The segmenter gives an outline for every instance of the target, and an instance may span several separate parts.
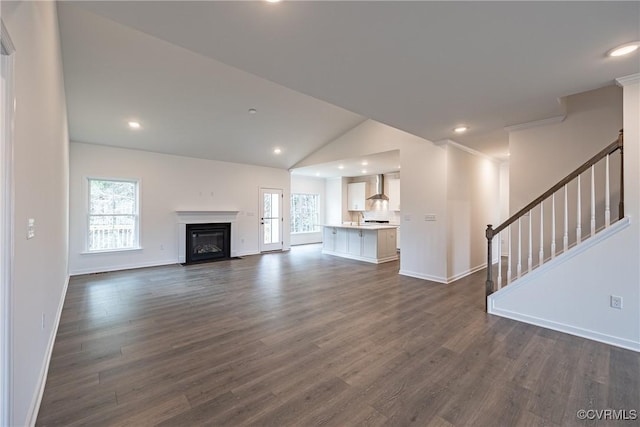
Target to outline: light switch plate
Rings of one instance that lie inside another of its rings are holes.
[[[31,239],[35,237],[35,220],[34,218],[30,218],[28,219],[27,234],[27,239]]]
[[[436,215],[434,214],[427,214],[424,216],[424,220],[427,221],[436,221]]]

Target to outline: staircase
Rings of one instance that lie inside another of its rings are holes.
[[[485,284],[487,305],[490,295],[519,280],[555,258],[563,257],[611,227],[616,222],[624,218],[623,141],[623,133],[621,129],[617,139],[545,192],[494,229],[492,225],[488,225],[486,230],[487,246],[487,278]],[[612,206],[612,198],[618,202]],[[591,184],[583,185],[585,180]]]

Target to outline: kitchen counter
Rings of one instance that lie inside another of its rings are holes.
[[[325,225],[323,232],[323,246],[322,253],[330,255],[343,257],[377,264],[397,260],[398,254],[396,249],[397,225],[383,224],[359,225],[342,224],[338,225]]]
[[[375,224],[361,224],[360,225],[354,224],[327,225],[324,225],[324,227],[347,228],[354,229],[372,230],[389,229],[398,229],[399,225],[375,223]]]

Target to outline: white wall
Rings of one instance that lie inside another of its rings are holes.
[[[15,89],[16,103],[13,170],[14,174],[14,212],[15,218],[13,276],[12,335],[13,383],[10,393],[12,400],[12,425],[26,425],[34,423],[44,381],[47,366],[68,279],[67,269],[68,239],[68,133],[57,16],[54,2],[3,2],[1,6],[1,14],[15,46]],[[33,239],[26,240],[26,227],[28,218],[35,218],[36,234]],[[44,315],[44,329],[41,323]]]
[[[509,172],[510,166],[509,161],[504,161],[500,163],[499,172],[499,185],[500,213],[498,223],[501,224],[509,218],[509,208],[510,204],[509,195]],[[503,238],[502,237],[501,256],[508,256],[508,248]]]
[[[454,144],[447,144],[447,220],[448,240],[447,263],[447,280],[451,281],[486,267],[487,241],[485,235],[485,229],[488,224],[497,225],[500,213],[500,194],[499,163],[485,156],[460,149]]]
[[[615,85],[566,97],[567,115],[564,121],[551,125],[536,127],[510,132],[509,136],[510,162],[509,175],[510,209],[512,214],[533,200],[616,139],[619,131],[622,127],[622,90]]]
[[[283,215],[285,220],[283,227],[284,249],[288,249],[290,244],[289,222],[290,202],[290,174],[286,170],[199,159],[72,142],[70,152],[70,273],[77,274],[158,265],[178,262],[178,243],[176,210],[239,210],[236,222],[231,227],[237,227],[236,242],[232,243],[232,255],[240,256],[259,252],[260,187],[284,189]],[[141,251],[85,254],[85,241],[87,195],[86,177],[136,178],[141,180]]]
[[[339,224],[342,222],[343,190],[342,178],[338,177],[339,178],[330,178],[326,179],[325,190],[326,197],[325,210],[325,224]]]
[[[510,149],[509,188],[510,197],[509,206],[512,214],[522,208],[607,146],[616,139],[622,126],[622,91],[620,87],[610,86],[566,97],[566,117],[564,121],[555,124],[530,128],[511,132],[509,136]],[[590,232],[590,170],[582,175],[581,196],[581,226],[583,236]],[[603,161],[596,165],[596,228],[604,226],[604,182],[605,166]],[[568,213],[569,245],[576,243],[577,216],[577,183],[573,182],[568,185]],[[615,153],[611,160],[611,217],[618,219],[619,175],[619,154]],[[563,239],[564,194],[561,190],[556,196],[556,208],[555,217],[557,225],[555,239],[557,247],[561,247]],[[528,230],[530,220],[534,230],[539,229],[540,219],[540,208],[535,208],[531,217],[525,216],[522,220],[523,230]],[[548,199],[543,206],[547,226],[544,232],[545,242],[551,242],[551,203]],[[534,231],[532,242],[534,265],[539,262],[538,251],[540,244],[539,232]],[[528,248],[528,233],[524,233],[521,247]],[[543,250],[547,258],[550,254],[550,243]],[[501,235],[501,239],[506,240],[506,232]],[[514,229],[512,239],[516,237]]]
[[[321,225],[325,223],[325,208],[326,202],[325,179],[302,176],[291,175],[291,193],[318,194],[320,199],[318,228],[317,231],[309,233],[291,233],[291,245],[297,245],[322,242],[322,230]]]
[[[527,275],[520,286],[509,287],[491,297],[493,301],[492,312],[505,316],[602,341],[640,351],[640,229],[640,107],[640,74],[624,86],[623,109],[624,113],[625,187],[625,213],[630,222],[626,228],[622,228],[599,244],[589,247],[563,263],[560,258],[543,274],[527,280]],[[610,307],[610,295],[622,296],[624,307],[620,310]]]

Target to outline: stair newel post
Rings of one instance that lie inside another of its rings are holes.
[[[619,219],[624,219],[624,162],[623,139],[623,131],[621,130],[619,134],[618,140],[618,144],[620,151],[620,192],[619,213]]]
[[[611,154],[608,154],[605,159],[605,227],[610,227],[610,158]]]
[[[492,276],[492,242],[494,235],[494,231],[491,224],[489,224],[486,229],[487,247],[487,279],[485,285],[485,293],[487,297],[493,293],[493,285],[494,287]],[[488,311],[488,307],[489,306],[485,305],[485,311]],[[488,304],[486,297],[485,299],[485,304]]]

